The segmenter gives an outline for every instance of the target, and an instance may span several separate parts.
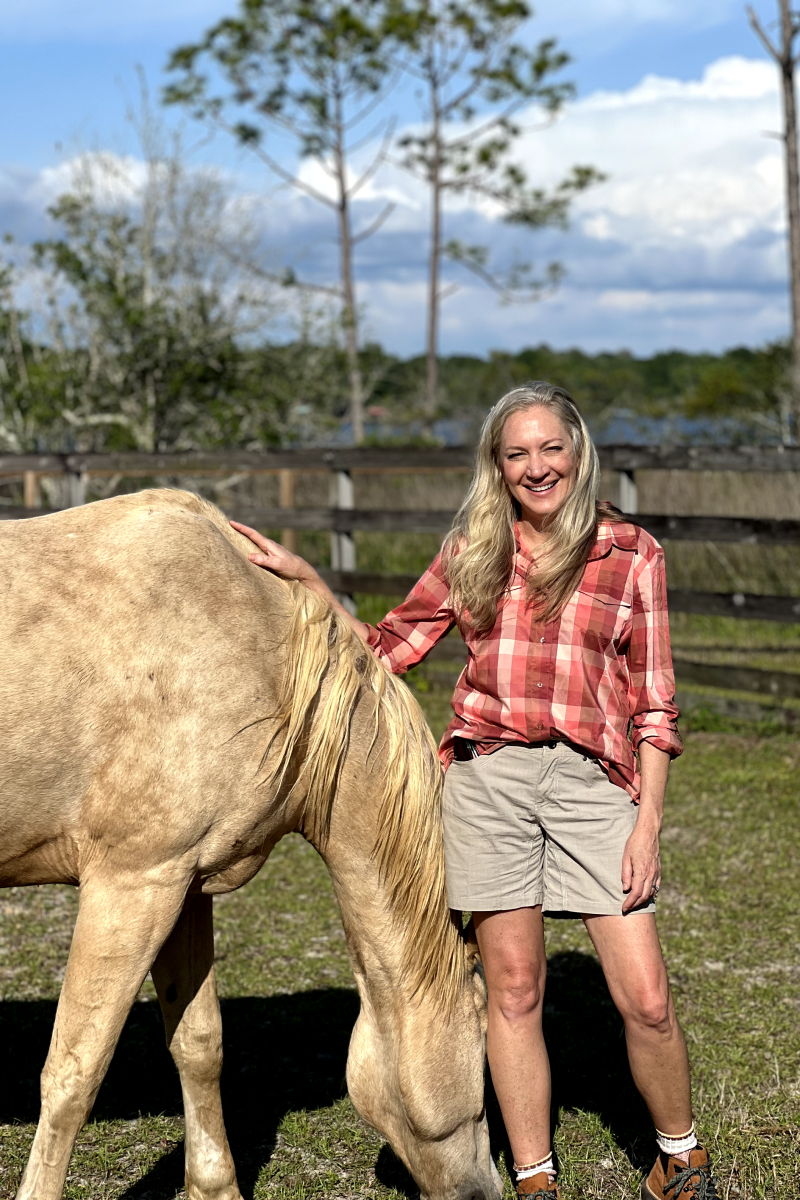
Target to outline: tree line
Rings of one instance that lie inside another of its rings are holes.
[[[671,352],[646,358],[538,348],[483,358],[439,355],[440,308],[466,271],[507,300],[532,300],[560,280],[561,266],[498,259],[491,246],[465,244],[448,230],[450,197],[478,199],[501,221],[528,231],[567,224],[572,198],[603,177],[590,165],[577,165],[556,185],[545,189],[520,166],[515,153],[525,111],[553,120],[575,92],[562,73],[570,58],[552,39],[531,39],[531,10],[524,0],[241,0],[238,11],[171,55],[162,100],[256,156],[270,177],[328,211],[338,252],[338,274],[328,280],[302,278],[290,265],[276,263],[244,198],[233,193],[221,174],[187,165],[179,136],[169,132],[142,83],[142,104],[131,116],[142,152],[137,180],[109,153],[80,157],[70,187],[49,210],[54,234],[29,248],[9,246],[0,267],[0,448],[12,451],[80,448],[161,451],[228,446],[254,448],[347,438],[352,441],[474,437],[481,415],[502,392],[528,378],[549,378],[573,391],[599,434],[616,424],[629,437],[650,429],[677,440],[690,435],[792,442],[800,425],[800,318],[793,342],[713,356]],[[424,185],[429,204],[426,341],[424,354],[404,361],[364,341],[358,291],[358,247],[392,219],[391,201],[360,225],[356,202],[366,185],[389,165]],[[797,31],[793,15],[783,34],[789,48]],[[396,134],[398,106],[403,108],[405,133]]]

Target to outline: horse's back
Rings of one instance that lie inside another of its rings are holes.
[[[208,788],[218,785],[230,766],[221,747],[269,703],[270,677],[280,662],[280,642],[290,603],[287,587],[246,561],[247,542],[231,529],[217,508],[187,493],[153,490],[24,521],[0,523],[0,853],[0,882],[7,882],[2,866],[48,843],[58,848],[52,878],[67,874],[61,861],[75,838],[102,827],[103,839],[129,838],[139,825],[143,837],[158,821],[195,827],[209,820]]]

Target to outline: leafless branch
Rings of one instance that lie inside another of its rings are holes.
[[[247,147],[277,176],[286,184],[296,188],[310,197],[332,209],[336,209],[336,202],[325,195],[285,168],[257,142],[250,142]],[[216,114],[214,120],[220,129],[237,139],[238,137],[235,127]]]
[[[345,132],[358,125],[378,107],[384,102],[387,97],[396,87],[401,74],[401,69],[397,66],[392,77],[370,100],[364,107],[345,122],[343,127]]]
[[[368,227],[352,237],[352,245],[356,245],[366,240],[376,232],[385,222],[394,210],[396,206],[395,202],[389,202],[382,211]]]
[[[369,166],[348,190],[349,196],[354,196],[388,159],[389,150],[394,134],[396,119],[392,118],[387,127],[381,146]]]
[[[782,54],[769,38],[752,6],[748,5],[746,9],[750,24],[759,39],[769,54],[774,58],[776,62],[782,62]]]
[[[452,283],[440,289],[437,294],[437,299],[440,303],[447,299],[461,289],[462,285],[458,283]]]

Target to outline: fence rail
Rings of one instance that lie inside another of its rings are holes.
[[[235,519],[263,528],[281,528],[308,531],[446,533],[456,513],[452,510],[363,510],[341,507],[329,508],[257,507],[238,505],[231,511]],[[681,516],[635,513],[627,517],[659,540],[705,541],[768,545],[800,545],[800,520]],[[58,511],[9,506],[0,508],[0,519],[23,519]]]
[[[743,619],[775,621],[785,623],[800,623],[800,598],[792,597],[736,593],[710,592],[685,589],[669,588],[667,593],[669,611],[698,615],[725,616]],[[397,597],[407,595],[417,582],[419,576],[412,574],[386,574],[356,571],[348,572],[322,568],[319,572],[332,591],[349,594],[356,593]]]
[[[280,530],[283,543],[294,550],[297,530],[330,532],[332,568],[321,571],[331,588],[353,608],[353,593],[405,596],[417,580],[414,575],[387,575],[356,570],[354,532],[446,533],[452,523],[453,511],[379,511],[354,508],[353,474],[360,472],[420,473],[471,470],[475,451],[468,447],[364,447],[261,451],[227,451],[156,454],[147,453],[0,455],[0,478],[23,478],[25,507],[0,506],[0,520],[28,518],[47,514],[41,506],[40,478],[59,475],[64,482],[61,494],[65,508],[83,504],[90,478],[115,476],[158,479],[239,473],[279,475],[280,507],[257,507],[233,502],[230,515],[261,528]],[[616,473],[620,483],[619,502],[628,509],[631,519],[660,540],[700,541],[764,545],[800,545],[800,521],[702,516],[673,516],[637,512],[636,470],[774,472],[800,472],[800,448],[706,446],[669,448],[617,445],[598,448],[602,468]],[[668,605],[673,612],[800,623],[800,598],[673,589],[668,589]],[[800,674],[694,662],[676,657],[675,667],[679,683],[742,691],[784,699],[800,699]],[[295,483],[299,473],[322,472],[330,476],[329,508],[299,508],[294,505]],[[448,638],[433,654],[433,660],[463,660],[463,644]]]
[[[80,474],[169,475],[217,472],[232,469],[271,471],[282,469],[315,470],[469,470],[474,464],[474,448],[468,447],[333,447],[311,449],[248,451],[241,450],[153,454],[134,452],[103,454],[63,453],[0,455],[0,476],[18,476],[27,471],[48,474]],[[706,446],[666,447],[619,445],[597,447],[603,469],[622,472],[649,470],[800,472],[800,447]]]
[[[777,700],[800,699],[800,674],[783,671],[767,670],[727,664],[714,664],[696,661],[675,655],[673,661],[677,687],[687,684],[708,688],[737,691],[770,697]],[[461,638],[451,634],[433,648],[426,661],[434,664],[434,672],[441,671],[449,677],[453,672],[461,669],[466,661],[466,647]]]

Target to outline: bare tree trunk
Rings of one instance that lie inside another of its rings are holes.
[[[781,46],[775,45],[768,36],[751,6],[747,10],[751,26],[768,52],[778,65],[781,75],[784,122],[783,137],[785,148],[785,173],[789,235],[790,292],[791,298],[791,364],[790,389],[795,441],[800,440],[800,171],[798,167],[798,136],[794,74],[795,62],[792,43],[800,30],[798,15],[792,12],[789,0],[779,0],[781,23]]]
[[[348,184],[343,139],[343,120],[340,100],[337,96],[337,112],[335,158],[335,168],[338,191],[337,209],[339,221],[340,266],[342,289],[342,320],[344,331],[350,383],[350,407],[353,443],[357,445],[364,441],[364,390],[359,358],[358,337],[358,322],[352,264],[353,245],[351,228]]]
[[[800,172],[798,168],[798,148],[793,46],[795,30],[788,0],[780,0],[782,40],[781,71],[783,102],[787,203],[789,230],[789,249],[791,284],[792,352],[791,383],[792,402],[796,439],[800,431]]]
[[[441,231],[442,220],[440,116],[436,83],[432,80],[433,156],[431,166],[431,234],[429,276],[427,351],[427,375],[425,405],[425,413],[429,424],[438,406],[439,375],[438,368],[438,337],[440,294]]]

